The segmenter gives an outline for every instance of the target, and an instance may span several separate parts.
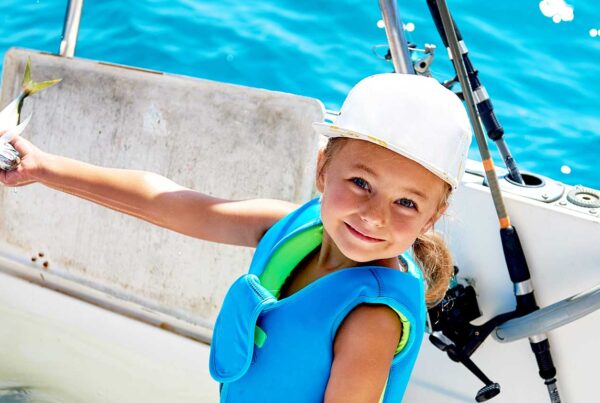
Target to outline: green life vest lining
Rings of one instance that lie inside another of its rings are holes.
[[[259,277],[262,286],[266,288],[272,295],[279,299],[282,286],[300,262],[310,253],[321,245],[323,236],[323,225],[319,224],[308,228],[297,235],[289,239],[278,248],[273,254],[265,267],[263,272]],[[410,330],[410,322],[406,317],[396,310],[393,310],[397,313],[402,324],[402,331],[401,338],[395,352],[396,355],[404,348],[409,338]],[[255,333],[255,344],[260,348],[266,340],[267,336],[265,332],[257,326]]]

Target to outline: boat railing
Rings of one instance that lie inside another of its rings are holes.
[[[390,51],[394,68],[397,73],[415,74],[414,68],[407,47],[402,45],[406,43],[406,40],[395,0],[379,0],[379,5],[382,15],[384,21],[386,34],[390,45]],[[77,42],[83,5],[83,0],[69,0],[67,6],[64,22],[59,52],[60,56],[73,57]]]
[[[83,4],[83,0],[68,0],[67,10],[65,16],[62,36],[60,46],[59,53],[61,56],[72,57],[74,56],[78,36],[81,17]]]
[[[396,73],[411,74],[415,74],[415,72],[407,46],[405,44],[407,43],[397,6],[396,0],[379,0],[379,5],[383,18],[391,56],[394,69]]]
[[[525,316],[513,319],[502,324],[496,328],[494,335],[497,340],[501,342],[510,342],[548,332],[572,322],[600,309],[600,283],[595,287],[533,312]]]

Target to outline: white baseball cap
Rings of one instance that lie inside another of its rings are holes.
[[[368,141],[387,148],[422,165],[456,189],[464,171],[468,151],[471,141],[471,130],[468,117],[460,99],[451,91],[447,89],[432,78],[408,74],[389,73],[370,76],[362,80],[351,89],[343,104],[339,114],[334,123],[313,122],[315,130],[328,138],[345,137]]]

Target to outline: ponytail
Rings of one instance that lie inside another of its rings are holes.
[[[453,261],[451,253],[441,236],[433,232],[429,232],[418,237],[413,245],[413,250],[414,256],[418,264],[422,269],[427,286],[425,298],[428,307],[432,307],[442,300],[448,288],[450,279],[454,272]]]

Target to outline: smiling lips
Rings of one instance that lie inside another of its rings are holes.
[[[359,239],[366,242],[373,242],[373,243],[377,242],[381,242],[384,240],[380,239],[371,237],[364,234],[360,232],[350,225],[346,223],[344,223],[348,229],[350,233]]]

